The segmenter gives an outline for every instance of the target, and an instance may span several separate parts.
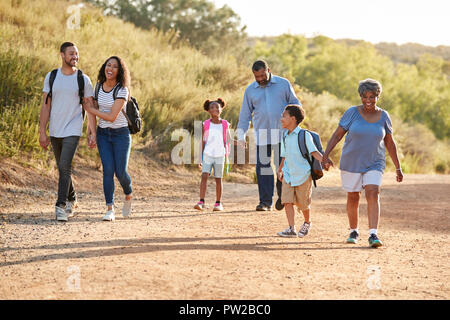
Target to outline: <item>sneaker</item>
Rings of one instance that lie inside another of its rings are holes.
[[[264,204],[261,203],[256,207],[256,211],[271,211],[273,210],[272,206],[268,206]]]
[[[284,204],[282,204],[281,199],[280,197],[276,202],[275,207],[278,211],[282,210],[284,208]]]
[[[115,219],[115,213],[113,208],[112,210],[108,210],[105,215],[102,219],[104,221],[114,221]]]
[[[296,237],[297,235],[297,231],[296,233],[295,227],[293,228],[290,227],[285,230],[281,232],[278,232],[277,234],[282,237]]]
[[[131,210],[132,208],[131,203],[131,199],[127,200],[125,200],[122,210],[122,216],[126,218],[130,216]]]
[[[307,235],[309,231],[311,228],[312,224],[311,222],[309,223],[304,222],[304,223],[301,228],[299,232],[298,233],[298,237],[302,238]]]
[[[222,204],[220,203],[215,203],[213,210],[214,211],[223,211],[224,209]]]
[[[57,206],[55,206],[55,210],[56,218],[57,221],[68,221],[67,213],[66,212],[64,208]]]
[[[356,244],[358,241],[359,237],[359,233],[356,231],[352,231],[350,234],[349,238],[347,238],[346,242],[349,243],[351,243]]]
[[[74,210],[78,205],[77,204],[77,200],[73,200],[75,201],[68,201],[66,204],[65,213],[66,211],[67,217],[73,217],[75,215]]]
[[[368,240],[369,244],[370,247],[374,247],[374,248],[382,246],[384,244],[378,238],[376,234],[371,234]]]
[[[200,211],[204,209],[205,209],[205,205],[203,201],[199,201],[194,207],[194,209],[200,210]]]

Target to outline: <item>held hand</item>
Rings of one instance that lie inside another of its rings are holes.
[[[39,143],[42,148],[46,150],[48,149],[48,145],[50,144],[50,140],[49,135],[48,137],[46,133],[41,133],[39,136]]]
[[[97,146],[96,141],[96,136],[94,135],[90,135],[88,138],[88,145],[90,149],[92,149],[96,147]]]
[[[278,170],[277,173],[278,180],[282,181],[283,177],[283,173],[282,170]]]
[[[327,171],[329,170],[330,166],[334,167],[334,164],[332,160],[328,158],[324,158],[322,162],[322,167]]]

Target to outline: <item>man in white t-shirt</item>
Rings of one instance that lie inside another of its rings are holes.
[[[77,48],[72,42],[64,42],[59,49],[62,60],[62,67],[53,72],[54,80],[51,86],[52,71],[48,73],[44,80],[43,101],[40,116],[39,142],[42,148],[47,149],[50,142],[59,168],[58,197],[55,208],[56,217],[57,221],[67,221],[67,218],[73,215],[73,208],[76,203],[76,196],[71,177],[73,158],[82,133],[84,115],[81,104],[90,103],[94,95],[90,78],[78,71],[77,66],[79,57]],[[90,133],[88,139],[90,148],[95,147],[96,117],[88,114],[88,129]],[[49,135],[47,135],[47,126],[49,122]]]

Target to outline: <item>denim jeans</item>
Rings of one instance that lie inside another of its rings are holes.
[[[103,186],[106,204],[108,206],[114,204],[114,191],[115,187],[114,182],[114,173],[121,185],[125,195],[128,195],[132,193],[131,179],[127,171],[128,164],[131,148],[131,137],[128,127],[118,128],[119,129],[105,128],[97,127],[97,143],[103,169]]]
[[[274,154],[274,163],[277,170],[281,161],[280,153],[281,149],[281,145],[279,142],[278,144],[266,145],[257,145],[257,155],[256,171],[260,204],[263,204],[270,207],[273,203],[272,199],[274,191],[274,173],[271,164],[272,151]],[[282,182],[277,178],[276,186],[277,192],[279,199],[281,196]]]
[[[80,138],[79,136],[71,136],[62,138],[50,137],[51,142],[53,151],[56,161],[58,168],[59,173],[58,190],[58,196],[56,206],[65,206],[67,201],[75,201],[76,195],[73,185],[71,177],[72,171],[72,163]]]

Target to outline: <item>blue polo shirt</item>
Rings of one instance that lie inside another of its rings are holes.
[[[281,143],[281,157],[285,159],[282,170],[285,182],[293,186],[298,186],[307,181],[311,173],[309,162],[301,155],[298,142],[298,135],[301,131],[299,126],[290,133],[287,130],[284,135],[284,142]],[[313,151],[318,151],[309,132],[305,132],[306,145],[310,155]]]
[[[239,119],[237,126],[238,140],[244,140],[251,121],[253,121],[256,145],[262,145],[275,144],[279,143],[282,135],[282,131],[280,120],[285,107],[289,104],[296,104],[301,105],[290,83],[287,79],[277,76],[271,74],[271,78],[266,86],[261,86],[255,81],[246,88],[240,112]]]

